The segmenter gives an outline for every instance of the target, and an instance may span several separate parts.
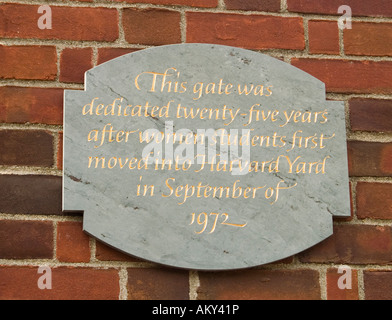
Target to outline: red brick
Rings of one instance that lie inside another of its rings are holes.
[[[0,87],[0,121],[10,123],[37,123],[55,125],[61,125],[63,121],[63,89],[59,88],[43,88],[6,86],[4,87]]]
[[[314,13],[324,14],[339,15],[338,8],[343,5],[351,6],[353,16],[392,16],[392,8],[390,0],[346,0],[343,2],[340,0],[287,0],[288,10],[293,12]]]
[[[62,177],[41,175],[0,175],[0,213],[6,213],[29,214],[38,214],[61,215],[62,211],[61,205],[62,203]]]
[[[347,274],[345,270],[343,273],[338,273],[338,269],[332,268],[334,269],[328,269],[327,274],[327,300],[359,300],[358,285],[358,275],[357,270],[351,270],[351,289],[346,288],[341,290],[338,285],[339,278],[343,276],[344,278]]]
[[[392,77],[389,76],[392,72],[392,62],[388,61],[362,61],[331,59],[316,59],[296,58],[292,60],[292,64],[319,79],[325,83],[328,92],[347,93],[363,93],[388,94],[392,94]]]
[[[98,269],[78,267],[51,267],[52,289],[39,289],[37,283],[40,277],[48,274],[46,273],[38,274],[38,266],[28,266],[24,267],[18,266],[2,266],[0,269],[0,299],[5,300],[117,300],[119,297],[119,277],[117,269]]]
[[[392,271],[377,271],[364,271],[364,282],[365,300],[392,300]]]
[[[390,226],[358,225],[353,225],[345,224],[343,225],[335,225],[333,235],[319,244],[299,254],[299,258],[301,262],[312,263],[333,263],[356,264],[392,264],[392,230]]]
[[[53,257],[53,223],[48,221],[31,221],[9,220],[0,220],[0,259],[32,259],[47,258],[49,259]]]
[[[63,132],[59,132],[58,137],[57,155],[57,168],[60,170],[62,170],[63,166]]]
[[[146,261],[131,256],[121,252],[121,251],[114,249],[105,244],[101,242],[97,241],[96,244],[96,254],[95,252],[96,259],[103,261],[117,261],[138,262],[144,262]]]
[[[317,271],[311,270],[248,270],[244,271],[216,272],[199,272],[200,286],[198,289],[198,299],[203,300],[316,300],[320,299],[319,275]]]
[[[132,268],[128,269],[128,283],[127,287],[128,291],[128,299],[133,300],[189,300],[189,273],[183,270],[171,269],[161,268],[163,269]]]
[[[37,21],[40,16],[37,12],[39,6],[33,5],[9,4],[0,5],[0,37],[9,38],[22,38],[26,39],[30,38],[45,39],[78,40],[103,41],[113,41],[117,39],[119,34],[118,25],[118,14],[116,9],[95,7],[93,8],[83,7],[51,6],[52,14],[52,29],[47,29],[41,30],[37,25]]]
[[[132,43],[150,45],[160,45],[176,43],[181,43],[181,37],[180,22],[181,18],[179,12],[162,9],[148,9],[128,8],[123,10],[123,17],[122,15],[125,39],[128,43]]]
[[[281,1],[279,0],[261,0],[263,1],[257,0],[225,0],[226,9],[233,10],[247,10],[260,11],[275,12],[279,12],[281,7]]]
[[[89,236],[83,232],[82,222],[66,221],[64,222],[58,222],[57,229],[57,246],[56,255],[58,260],[62,262],[90,262],[90,253]]]
[[[350,176],[392,176],[392,143],[364,142],[366,141],[348,141],[348,154],[349,172]]]
[[[101,64],[108,61],[126,54],[134,52],[140,49],[126,48],[98,48],[98,53],[97,64]]]
[[[118,2],[137,3],[157,4],[158,5],[179,5],[195,7],[215,8],[218,4],[218,0],[113,0],[117,2]]]
[[[305,44],[303,22],[302,18],[287,18],[271,16],[257,15],[226,14],[220,13],[206,13],[188,12],[186,16],[187,18],[187,43],[211,43],[241,47],[249,49],[283,49],[304,50]]]
[[[12,79],[55,80],[57,73],[57,64],[56,66],[57,56],[55,46],[4,46],[0,45],[0,79]]]
[[[53,137],[50,132],[39,130],[0,130],[0,165],[11,165],[30,166],[51,167],[53,164]]]
[[[344,29],[344,50],[346,54],[353,55],[382,56],[392,56],[392,23],[376,23],[354,22],[351,29]]]
[[[392,144],[387,145],[389,146],[384,147],[382,151],[381,150],[380,163],[380,167],[383,172],[386,172],[386,176],[387,174],[388,176],[392,174]]]
[[[356,199],[357,209],[357,214],[358,218],[363,219],[369,218],[376,219],[392,219],[392,184],[384,183],[379,183],[357,182],[357,195]]]
[[[62,82],[73,83],[71,82],[80,83],[84,83],[84,76],[85,72],[93,67],[92,62],[92,48],[66,48],[61,52],[60,63],[60,73],[59,80]]]
[[[309,52],[313,54],[340,54],[339,33],[338,24],[334,21],[329,21],[311,20],[308,25],[309,31]]]
[[[365,131],[388,132],[392,132],[392,100],[368,99],[354,98],[349,101],[350,118],[351,128],[352,131]]]

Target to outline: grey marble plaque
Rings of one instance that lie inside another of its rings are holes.
[[[146,49],[117,58],[89,70],[85,75],[85,90],[65,90],[64,136],[63,211],[84,211],[83,227],[86,232],[109,245],[131,255],[153,262],[181,268],[205,270],[240,269],[268,263],[293,255],[322,241],[332,234],[332,216],[350,216],[344,103],[326,100],[324,83],[288,64],[263,54],[232,47],[203,44],[181,44]]]

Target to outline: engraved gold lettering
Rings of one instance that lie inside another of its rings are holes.
[[[238,227],[242,227],[241,228],[246,226],[247,224],[248,223],[242,224],[236,224],[225,222],[229,219],[229,215],[226,213],[222,213],[222,216],[226,217],[224,218],[226,219],[222,222],[221,223],[222,225],[226,225]]]
[[[203,227],[201,231],[195,233],[199,234],[203,233],[205,230],[207,226],[208,222],[208,217],[207,213],[203,212],[199,214],[197,218],[197,222],[199,225],[203,225]],[[199,218],[202,217],[202,219]]]
[[[248,89],[248,85],[243,85],[243,86],[242,88],[240,83],[238,86],[238,91],[239,95],[246,94],[244,95],[249,95],[252,91],[254,89],[254,85],[252,84]]]
[[[203,212],[199,213],[196,218],[196,215],[194,211],[191,215],[191,221],[189,225],[192,225],[196,221],[198,225],[202,226],[201,230],[199,231],[193,231],[197,234],[201,234],[204,233],[209,225],[209,217],[213,220],[211,228],[209,232],[208,231],[209,234],[214,233],[217,227],[219,220],[220,216],[224,219],[218,224],[241,228],[245,227],[248,223],[240,224],[239,224],[227,222],[230,216],[226,213],[210,212],[209,214],[205,212]]]
[[[270,203],[271,205],[277,202],[279,198],[280,190],[288,190],[297,186],[297,183],[294,184],[294,185],[287,187],[281,187],[281,184],[286,182],[283,180],[279,181],[279,182],[276,187],[275,194],[275,200],[271,203]]]
[[[215,216],[215,221],[214,219],[213,225],[210,232],[208,233],[213,233],[215,230],[219,215],[219,213],[216,213],[212,212],[211,211],[210,216]]]
[[[117,164],[117,158],[115,157],[111,157],[108,162],[108,167],[109,169],[113,169]]]
[[[320,149],[322,149],[326,147],[323,144],[324,140],[328,140],[333,138],[335,137],[335,133],[330,137],[325,137],[324,134],[321,134],[320,139],[320,147],[319,145]]]
[[[89,168],[90,168],[93,161],[94,159],[95,161],[95,168],[99,168],[98,167],[99,162],[101,162],[101,168],[104,168],[105,166],[105,157],[96,157],[92,158],[94,157],[89,157],[88,169]]]
[[[104,104],[99,104],[97,107],[96,111],[96,115],[102,115],[102,111],[104,108]]]
[[[283,125],[280,125],[280,127],[285,127],[290,121],[295,111],[293,111],[290,113],[290,117],[287,112],[288,111],[284,111],[283,113],[285,117],[286,121]]]
[[[225,94],[228,95],[232,93],[232,91],[233,85],[230,83],[231,84],[227,84],[225,88]]]
[[[142,196],[146,196],[149,190],[150,190],[150,196],[152,197],[154,194],[154,185],[144,185],[143,187]],[[141,194],[141,186],[139,183],[137,186],[137,196],[140,196]],[[140,176],[139,180],[141,183],[142,179],[142,176]]]
[[[166,186],[170,189],[170,193],[168,195],[162,194],[162,197],[170,197],[173,193],[173,189],[169,183],[169,181],[173,181],[174,180],[175,182],[175,178],[169,178],[165,180],[165,182]]]
[[[95,100],[100,99],[97,97],[92,99],[91,103],[84,105],[83,110],[82,108],[82,113],[83,115],[87,115],[88,114],[93,115],[93,105]]]
[[[264,95],[267,97],[268,97],[272,95],[272,90],[273,86],[269,86],[265,89],[267,90],[269,94]]]
[[[193,89],[193,93],[198,94],[198,97],[197,98],[193,98],[193,100],[197,100],[201,98],[203,92],[203,88],[204,84],[205,83],[199,82],[195,84]]]

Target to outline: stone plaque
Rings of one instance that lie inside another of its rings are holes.
[[[63,211],[84,211],[83,227],[86,232],[109,245],[131,255],[153,262],[181,268],[205,270],[239,269],[268,263],[293,255],[318,243],[332,234],[332,216],[350,216],[344,103],[326,100],[324,84],[308,74],[284,62],[256,52],[226,46],[203,44],[181,44],[146,49],[117,58],[89,70],[85,75],[85,90],[65,90],[63,202]]]

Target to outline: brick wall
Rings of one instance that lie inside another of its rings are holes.
[[[307,299],[392,299],[392,25],[392,4],[390,0],[85,0],[76,1],[5,0],[0,5],[0,299]],[[83,89],[83,75],[86,70],[114,57],[148,47],[182,42],[204,42],[236,46],[258,51],[283,60],[310,73],[326,83],[328,99],[345,101],[347,118],[347,137],[352,203],[352,218],[334,220],[334,235],[317,246],[283,261],[249,270],[217,273],[175,270],[129,257],[109,248],[83,233],[81,214],[65,215],[61,211],[62,129],[63,89]],[[52,10],[52,29],[41,30],[37,27],[38,7],[48,3]],[[351,29],[339,30],[337,22],[340,16],[337,12],[340,5],[350,5],[354,15]],[[340,275],[337,270],[343,264],[352,268],[352,290],[340,290],[337,285]],[[49,266],[52,271],[52,289],[38,289],[38,266]]]

